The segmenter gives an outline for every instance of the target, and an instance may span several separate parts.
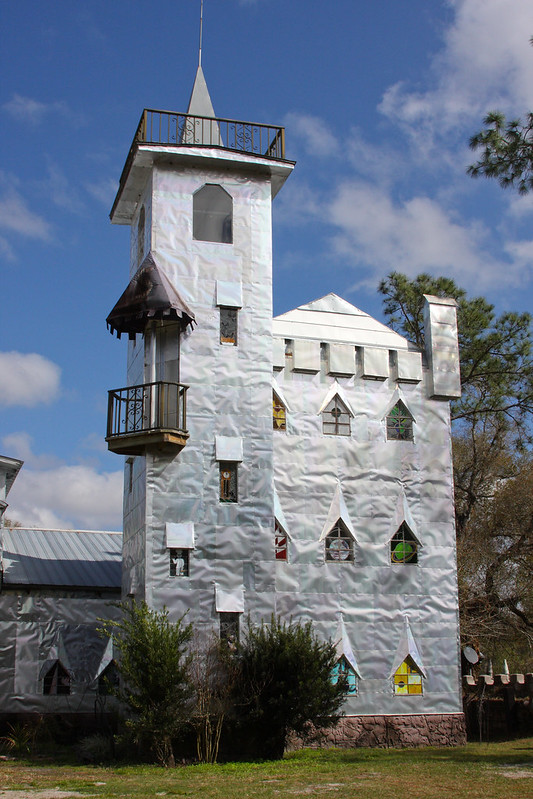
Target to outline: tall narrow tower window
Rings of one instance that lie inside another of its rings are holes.
[[[238,309],[230,307],[220,307],[220,343],[227,344],[237,345],[238,317]]]
[[[145,206],[143,205],[140,210],[139,215],[137,233],[137,267],[141,264],[144,256],[145,240]]]
[[[233,244],[233,199],[221,186],[213,184],[206,184],[193,195],[193,236],[194,240]]]
[[[220,501],[232,503],[238,501],[237,466],[237,462],[220,462]]]

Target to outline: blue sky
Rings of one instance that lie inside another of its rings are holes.
[[[379,318],[382,306],[375,289],[380,278],[395,269],[413,276],[422,271],[451,276],[471,293],[485,294],[499,310],[531,310],[533,291],[533,197],[520,198],[490,182],[466,177],[465,168],[473,159],[467,139],[480,128],[484,113],[496,108],[516,117],[533,108],[533,5],[530,0],[350,0],[329,3],[298,0],[204,0],[203,67],[217,116],[286,125],[287,157],[298,162],[294,173],[274,203],[274,312],[279,313],[333,291]],[[4,155],[0,169],[1,338],[0,345],[0,453],[26,461],[10,496],[9,517],[30,525],[109,529],[121,527],[122,457],[107,453],[104,441],[107,391],[125,384],[126,345],[108,334],[104,319],[126,286],[128,269],[128,229],[110,225],[108,214],[130,143],[143,107],[186,111],[198,58],[199,0],[86,0],[82,2],[20,0],[1,4],[0,20],[4,41],[1,49],[0,122]]]

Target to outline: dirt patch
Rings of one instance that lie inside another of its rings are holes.
[[[499,775],[503,776],[510,779],[514,779],[533,778],[533,766],[529,766],[528,764],[521,764],[519,765],[506,767],[505,771],[498,771]]]

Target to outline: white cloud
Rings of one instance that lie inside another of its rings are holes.
[[[506,0],[448,0],[455,11],[454,22],[446,32],[443,49],[434,56],[429,76],[433,86],[425,91],[412,90],[403,83],[394,84],[385,93],[379,109],[392,120],[400,122],[420,141],[444,134],[457,125],[464,125],[466,120],[477,120],[481,125],[481,119],[489,110],[496,108],[516,114],[533,107],[533,53],[528,39],[533,31],[533,5],[530,0],[513,0],[512,5]]]
[[[76,189],[73,187],[64,173],[56,164],[49,163],[47,169],[48,175],[48,179],[44,184],[46,194],[57,207],[68,210],[74,213],[81,214],[84,210],[84,205],[79,196]]]
[[[15,92],[12,99],[2,105],[2,109],[15,119],[22,122],[37,125],[43,121],[44,117],[50,114],[58,115],[67,120],[76,127],[83,125],[85,121],[83,115],[72,112],[66,103],[62,101],[57,101],[50,103],[44,103],[38,100],[20,95]]]
[[[46,358],[36,353],[22,353],[15,351],[0,352],[0,374],[2,378],[0,382],[0,406],[20,406],[31,407],[43,403],[49,403],[56,399],[59,393],[60,385],[61,370],[59,366]]]
[[[51,227],[42,217],[30,210],[25,200],[17,189],[18,181],[12,176],[0,172],[0,229],[43,241],[49,241],[51,237]]]
[[[2,448],[5,453],[9,453],[9,457],[13,457],[24,461],[25,467],[40,470],[58,467],[62,463],[56,456],[44,454],[39,456],[33,452],[33,438],[27,433],[22,431],[12,433],[3,437],[2,442]]]
[[[291,131],[291,136],[298,137],[303,141],[306,152],[311,155],[316,156],[328,156],[335,155],[339,150],[339,143],[336,138],[326,124],[321,118],[296,112],[289,112],[285,118],[285,124]]]
[[[86,191],[98,201],[108,208],[110,208],[116,194],[118,187],[117,181],[111,178],[107,178],[101,180],[98,182],[85,185]]]
[[[20,521],[24,526],[67,529],[103,529],[110,530],[122,528],[122,495],[123,475],[121,471],[111,472],[99,472],[93,468],[82,465],[64,465],[43,471],[35,471],[30,468],[23,467],[8,497],[9,505],[7,516],[12,520]]]
[[[513,275],[513,265],[505,265],[497,261],[489,253],[488,232],[475,222],[459,224],[445,208],[427,196],[416,196],[397,204],[387,192],[368,183],[356,181],[341,185],[329,207],[329,219],[340,231],[334,238],[335,247],[348,261],[370,269],[373,285],[377,277],[396,269],[412,277],[423,271],[454,276],[461,285],[479,287],[497,285],[500,281],[504,269],[508,282],[518,282],[518,268]]]

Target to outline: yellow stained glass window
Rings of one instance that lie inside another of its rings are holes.
[[[420,695],[423,693],[422,686],[422,674],[409,654],[396,671],[394,675],[394,693],[397,695]]]
[[[286,430],[286,408],[274,391],[273,394],[273,430]]]

